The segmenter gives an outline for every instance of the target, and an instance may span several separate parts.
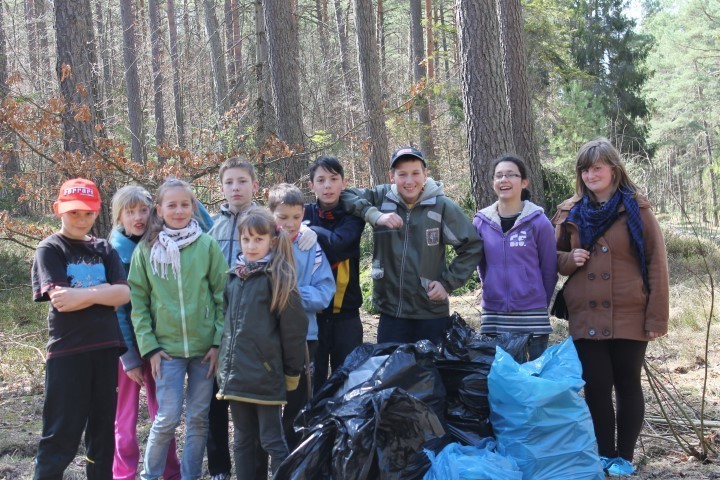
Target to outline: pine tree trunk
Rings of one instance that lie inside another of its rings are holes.
[[[256,38],[256,57],[255,62],[256,82],[258,91],[255,110],[257,119],[256,124],[256,143],[260,149],[260,154],[262,159],[262,148],[270,137],[275,134],[275,115],[272,103],[269,67],[267,37],[262,6],[262,0],[255,0]],[[262,168],[258,173],[262,177],[264,174]]]
[[[142,112],[142,106],[138,70],[137,66],[138,60],[135,39],[135,24],[132,9],[132,0],[120,0],[120,13],[123,30],[123,57],[125,68],[125,78],[128,108],[129,124],[131,136],[132,160],[139,163],[144,163],[146,158],[145,145],[145,136]]]
[[[156,127],[156,144],[159,146],[166,143],[166,137],[164,113],[163,86],[163,76],[161,68],[161,36],[158,5],[156,0],[148,0],[148,3],[151,44],[152,66],[154,101],[154,107]],[[159,156],[160,161],[164,159]]]
[[[434,48],[433,25],[433,15],[432,0],[425,0],[425,9],[426,31],[426,44],[427,74],[428,82],[433,82],[435,75],[435,69]]]
[[[503,57],[503,63],[513,141],[514,151],[524,159],[529,169],[530,189],[533,193],[533,201],[539,205],[545,207],[543,181],[538,148],[535,137],[534,126],[534,120],[528,83],[528,74],[522,11],[520,0],[498,0],[502,51]]]
[[[442,175],[436,161],[430,111],[429,96],[426,92],[417,95],[415,102],[419,125],[419,133],[420,147],[424,154],[432,176],[437,179]],[[412,67],[414,84],[427,82],[427,70],[424,63],[425,58],[425,43],[423,39],[422,16],[422,0],[410,0],[411,25]]]
[[[27,48],[29,59],[29,70],[35,76],[32,78],[34,90],[39,90],[40,79],[37,75],[38,69],[38,38],[37,27],[35,17],[35,11],[34,0],[25,0],[24,5],[24,11],[25,23],[27,31]]]
[[[450,78],[449,55],[447,43],[447,37],[445,25],[445,21],[444,0],[441,0],[439,7],[439,22],[441,26],[441,38],[443,54],[444,64],[444,69],[445,79],[447,82]]]
[[[388,140],[383,109],[381,101],[382,97],[380,78],[377,74],[378,52],[373,11],[371,0],[353,0],[355,19],[359,75],[363,106],[366,119],[366,137],[364,141],[366,145],[369,159],[371,183],[375,185],[385,183],[388,166]]]
[[[0,141],[5,146],[0,151],[3,169],[3,175],[2,190],[0,190],[0,197],[15,200],[18,192],[12,186],[13,180],[20,172],[20,166],[15,136],[4,123],[0,125]],[[6,37],[4,22],[4,15],[0,14],[0,105],[4,102],[9,93],[7,82],[8,75]]]
[[[102,81],[99,85],[97,102],[99,114],[104,118],[107,114],[112,115],[111,107],[113,102],[112,95],[109,93],[114,91],[114,84],[111,72],[110,45],[108,41],[107,27],[103,21],[103,13],[102,9],[105,2],[98,0],[95,4],[95,20],[97,35],[97,44],[99,47],[100,58],[102,62]]]
[[[173,75],[173,93],[178,145],[184,149],[186,144],[185,123],[183,101],[183,97],[181,85],[180,66],[178,47],[177,24],[177,20],[175,10],[175,0],[167,0],[167,9],[169,38],[170,52]]]
[[[213,81],[214,104],[218,122],[221,122],[225,113],[229,109],[227,75],[224,51],[222,46],[220,30],[215,10],[215,0],[203,0],[203,4],[205,13],[205,24],[210,46],[211,66]]]
[[[495,2],[471,2],[456,0],[456,8],[461,74],[468,148],[470,160],[471,184],[477,208],[489,205],[496,200],[491,181],[491,165],[493,160],[501,154],[511,150],[512,146],[510,123],[502,65],[502,56],[500,47],[498,19]]]
[[[88,157],[94,150],[95,127],[97,120],[96,106],[97,92],[97,80],[94,75],[97,65],[92,17],[89,0],[55,0],[55,23],[57,51],[57,61],[56,72],[60,87],[60,92],[68,107],[62,112],[63,134],[63,144],[65,152],[79,152]],[[83,115],[77,121],[75,117],[81,109],[86,110],[88,115]]]
[[[236,0],[225,0],[225,21],[227,60],[227,66],[229,82],[229,106],[235,105],[244,95],[245,87],[243,77],[241,38],[240,25],[238,13],[238,6]]]
[[[302,115],[302,106],[300,102],[299,69],[299,49],[298,28],[294,12],[289,2],[279,2],[271,0],[263,0],[263,10],[267,35],[273,107],[274,105],[278,138],[294,150],[294,154],[281,160],[281,173],[286,182],[292,183],[298,180],[305,174],[306,164],[306,156],[302,154],[304,147],[304,137]]]
[[[353,77],[350,71],[349,48],[346,28],[345,17],[342,7],[341,0],[334,0],[334,7],[338,40],[338,44],[340,53],[340,63],[344,86],[347,106],[352,114],[353,95],[355,88]]]
[[[50,83],[52,78],[50,59],[50,54],[46,22],[45,17],[47,13],[47,0],[34,0],[36,27],[38,46],[39,75],[41,76],[41,90],[44,95],[48,95],[52,90]]]

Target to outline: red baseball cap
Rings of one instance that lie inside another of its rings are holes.
[[[100,211],[101,201],[99,193],[96,185],[91,180],[79,178],[66,181],[61,187],[59,195],[57,200],[54,204],[54,210],[56,214],[60,215],[73,210],[92,211]]]

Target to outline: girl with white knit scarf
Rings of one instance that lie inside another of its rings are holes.
[[[141,479],[157,479],[163,474],[169,446],[181,417],[184,402],[187,433],[181,461],[181,475],[184,480],[200,478],[208,428],[208,413],[223,326],[223,294],[227,264],[216,241],[202,231],[193,215],[198,203],[188,183],[170,178],[159,188],[156,205],[143,240],[133,253],[128,281],[131,286],[132,320],[140,353],[150,361],[152,374],[155,379],[158,411],[150,431],[144,457]],[[188,392],[184,396],[186,378]]]

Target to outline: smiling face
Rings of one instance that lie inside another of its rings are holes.
[[[318,167],[314,173],[314,178],[309,181],[309,187],[316,195],[318,203],[323,210],[329,210],[338,205],[341,193],[347,184],[347,180],[342,178],[340,174],[335,172],[331,172],[322,167]]]
[[[172,229],[181,229],[186,227],[189,223],[193,216],[193,211],[194,201],[192,195],[185,188],[179,187],[169,188],[164,192],[161,202],[156,207],[158,215],[162,218],[166,226]]]
[[[258,234],[254,231],[245,229],[241,232],[240,239],[242,249],[242,253],[247,262],[256,262],[268,255],[272,247],[274,239],[268,234]]]
[[[60,233],[67,238],[75,240],[84,240],[91,229],[98,215],[98,211],[75,210],[71,210],[60,215],[62,222]]]
[[[529,180],[523,179],[520,171],[518,167],[514,162],[508,161],[501,161],[495,168],[493,179],[493,188],[500,201],[520,201],[523,189],[527,187]]]
[[[421,160],[410,157],[405,157],[409,159],[400,159],[396,161],[395,167],[390,173],[390,179],[397,187],[398,193],[407,204],[413,204],[418,200],[423,190],[425,182],[428,178],[424,164]]]
[[[229,168],[223,173],[222,184],[222,188],[224,196],[228,203],[230,211],[234,213],[242,212],[250,206],[253,200],[253,195],[258,191],[258,182],[252,178],[250,172],[243,168]]]
[[[595,162],[588,168],[581,171],[581,178],[587,189],[595,195],[597,202],[604,202],[610,199],[615,189],[613,174],[613,167],[601,160]]]
[[[302,223],[304,208],[302,205],[298,205],[278,204],[273,211],[273,216],[277,225],[279,226],[289,234],[290,238],[294,238],[298,232]]]
[[[132,236],[139,236],[143,235],[146,229],[150,212],[150,207],[144,203],[138,203],[122,209],[119,219],[119,223],[123,228],[126,234]]]

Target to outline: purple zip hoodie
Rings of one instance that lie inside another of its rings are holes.
[[[484,243],[485,253],[477,269],[483,284],[482,299],[483,309],[501,312],[517,312],[543,308],[547,308],[552,297],[557,280],[557,253],[553,226],[543,212],[542,208],[529,201],[523,201],[523,209],[514,226],[507,232],[503,233],[497,208],[498,202],[477,212],[473,220],[473,224]]]

